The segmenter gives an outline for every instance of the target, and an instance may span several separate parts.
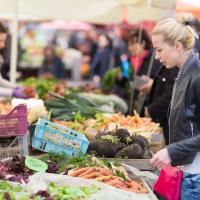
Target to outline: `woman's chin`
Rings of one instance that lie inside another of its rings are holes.
[[[174,67],[174,66],[169,65],[171,64],[165,64],[165,67],[168,69],[170,69]]]

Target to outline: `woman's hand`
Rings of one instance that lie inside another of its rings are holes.
[[[146,93],[150,93],[153,83],[153,79],[152,79],[149,77],[144,75],[143,74],[142,79],[146,81],[146,83],[139,87],[138,90],[141,92]]]
[[[28,98],[26,94],[24,92],[23,88],[18,86],[19,87],[16,87],[13,91],[12,96],[18,98],[27,99]]]
[[[150,165],[151,164],[155,167],[159,168],[160,169],[164,167],[166,166],[164,165],[171,163],[171,159],[169,154],[167,148],[165,148],[161,150],[156,153],[150,161]]]

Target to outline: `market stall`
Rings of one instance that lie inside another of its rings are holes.
[[[8,99],[0,104],[0,120],[1,137],[10,141],[12,145],[3,142],[0,153],[1,161],[0,166],[2,179],[7,181],[0,181],[0,194],[3,198],[7,197],[11,199],[22,199],[47,198],[52,199],[64,196],[71,198],[71,196],[78,199],[100,199],[104,198],[117,199],[156,199],[150,187],[146,183],[142,176],[134,176],[132,166],[142,170],[154,170],[148,163],[153,154],[151,147],[155,138],[159,138],[162,132],[160,126],[149,118],[140,117],[135,111],[133,115],[127,115],[128,107],[125,101],[114,95],[105,94],[100,88],[95,88],[95,84],[78,87],[70,87],[67,83],[56,80],[51,77],[44,79],[30,78],[21,83],[24,87],[24,93],[30,98],[25,100],[17,99]],[[23,1],[17,0],[14,5],[12,1],[0,1],[5,11],[1,13],[3,19],[10,19],[14,17],[13,24],[13,38],[11,80],[15,82],[15,75],[17,48],[17,26],[20,19],[48,20],[58,18],[68,20],[74,19],[93,23],[117,23],[122,21],[139,22],[143,19],[155,19],[173,14],[174,2],[169,1],[162,7],[158,1],[152,1],[150,5],[145,1],[99,1],[95,3],[91,0],[74,2],[62,1],[59,5],[57,1],[52,1],[50,6],[44,6],[50,3],[46,1]],[[25,108],[22,113],[17,111],[20,106]],[[23,114],[24,122],[19,121]],[[21,132],[22,125],[26,126]],[[41,9],[37,9],[39,4]],[[106,191],[110,191],[108,196]],[[12,184],[16,182],[21,184]]]
[[[123,100],[113,95],[96,94],[95,89],[91,95],[81,92],[84,88],[75,89],[59,83],[59,81],[48,79],[36,80],[33,78],[23,82],[26,94],[33,98],[25,99],[27,100],[17,99],[7,100],[1,103],[1,114],[4,114],[4,124],[7,116],[12,116],[13,110],[22,105],[28,108],[24,112],[29,128],[26,126],[26,133],[21,138],[24,143],[17,143],[12,146],[2,146],[7,153],[2,153],[0,166],[3,179],[20,183],[27,183],[26,187],[16,189],[11,183],[5,182],[1,182],[7,189],[11,193],[6,194],[1,190],[1,195],[18,195],[21,199],[19,192],[28,198],[32,195],[41,196],[45,194],[37,191],[45,189],[49,196],[54,195],[59,195],[56,191],[61,187],[66,190],[64,183],[79,181],[81,185],[88,181],[88,191],[93,187],[90,183],[96,185],[92,190],[97,198],[102,198],[103,191],[107,189],[113,190],[111,197],[119,196],[119,199],[156,199],[151,190],[142,177],[134,178],[130,171],[132,165],[140,168],[138,162],[142,163],[147,166],[148,160],[152,155],[149,147],[149,143],[152,139],[152,134],[160,134],[160,129],[159,125],[152,122],[148,119],[139,117],[137,113],[133,116],[126,116],[122,113],[127,113],[127,105]],[[18,119],[20,115],[16,113],[16,125],[22,125]],[[84,197],[88,199],[90,195],[84,193],[81,188],[75,188],[81,190]],[[54,173],[50,175],[45,173],[39,174],[35,172],[43,172]],[[1,131],[7,131],[2,127],[3,121],[1,121]],[[33,190],[30,190],[30,185],[37,187]],[[68,189],[73,190],[73,184],[70,185]],[[32,132],[27,131],[30,127],[33,127]],[[149,167],[142,170],[154,170]],[[131,162],[137,162],[136,166],[131,164]],[[60,181],[66,176],[65,182]],[[37,184],[33,183],[37,178]],[[14,129],[13,125],[9,130]],[[11,123],[7,119],[6,123]],[[98,143],[94,149],[95,143]],[[126,170],[127,165],[129,170]],[[105,145],[107,145],[107,151]]]

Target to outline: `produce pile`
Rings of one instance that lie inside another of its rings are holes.
[[[123,100],[114,95],[108,95],[89,93],[78,93],[73,90],[68,88],[66,84],[53,79],[41,79],[29,78],[23,84],[25,88],[24,91],[29,98],[40,98],[45,100],[45,106],[28,109],[28,120],[29,124],[36,123],[40,117],[45,118],[51,117],[52,121],[86,135],[90,142],[87,155],[82,155],[70,157],[64,154],[56,154],[51,152],[39,158],[49,167],[45,172],[57,174],[68,175],[70,178],[75,177],[98,181],[122,190],[137,193],[148,193],[147,189],[139,180],[131,180],[123,167],[119,164],[118,159],[124,158],[135,159],[147,159],[151,157],[151,153],[149,147],[149,143],[152,134],[160,132],[159,124],[153,123],[150,119],[142,118],[136,113],[132,116],[124,116],[127,112],[127,105]],[[86,199],[93,193],[98,192],[99,188],[94,185],[78,188],[68,186],[59,186],[54,183],[49,184],[47,190],[38,192],[34,194],[28,193],[17,185],[8,183],[13,182],[24,184],[28,184],[30,176],[37,172],[29,168],[26,164],[24,156],[15,156],[8,162],[0,163],[0,179],[5,181],[0,181],[0,199],[15,199],[15,192],[20,192],[24,193],[23,200],[29,199],[40,200],[62,199],[63,196],[69,199]],[[13,109],[9,102],[0,102],[0,114],[7,114]],[[114,162],[109,162],[106,158],[114,158]]]
[[[93,118],[86,119],[86,118],[82,116],[80,112],[74,114],[75,121],[66,121],[54,119],[54,122],[67,127],[75,130],[78,132],[85,134],[89,140],[94,140],[98,134],[113,134],[119,129],[125,129],[129,132],[130,136],[139,135],[140,135],[151,141],[152,137],[153,134],[157,134],[161,132],[161,130],[159,124],[152,122],[150,118],[141,118],[136,112],[134,116],[129,116],[125,117],[125,116],[119,113],[115,114],[111,114],[100,113],[96,114]]]
[[[127,191],[139,193],[148,193],[148,190],[140,183],[138,183],[129,179],[125,180],[117,176],[115,176],[111,170],[97,167],[87,167],[83,168],[80,168],[68,173],[69,176],[78,177],[88,179],[94,179],[117,188]]]
[[[71,157],[66,160],[66,155],[62,154],[58,155],[58,154],[51,153],[41,159],[44,161],[51,161],[51,165],[49,162],[49,166],[48,170],[49,172],[50,168],[59,171],[63,174],[66,174],[70,176],[96,180],[112,186],[123,190],[132,192],[141,193],[147,193],[148,191],[143,185],[143,184],[137,181],[133,180],[131,180],[128,176],[128,175],[124,169],[119,163],[117,160],[113,162],[109,162],[106,158],[97,158],[93,156],[87,155],[80,156],[76,157]]]
[[[84,119],[92,117],[93,117],[98,113],[103,113],[108,112],[113,113],[113,111],[108,111],[103,108],[99,107],[99,105],[83,97],[82,97],[77,93],[69,93],[69,94],[64,97],[65,96],[59,96],[55,94],[54,93],[55,98],[54,99],[50,99],[45,101],[45,104],[48,110],[51,112],[53,120],[54,119],[66,121],[75,120],[78,112],[83,118]]]
[[[17,182],[23,184],[28,182],[28,178],[33,174],[33,171],[29,170],[25,165],[25,157],[21,157],[16,155],[17,156],[14,156],[10,162],[6,162],[0,163],[0,178],[4,180],[12,181],[13,182]]]
[[[35,107],[37,106],[28,109],[28,117],[27,115],[28,119],[28,123],[31,124],[35,123],[37,122],[39,118],[44,118],[44,119],[48,118],[48,111],[47,111],[45,106],[41,105],[42,106],[39,106]]]
[[[48,77],[40,79],[37,79],[33,77],[30,77],[23,81],[23,83],[22,83],[25,89],[24,90],[25,94],[30,98],[37,98],[46,99],[50,98],[49,91],[55,92],[56,93],[62,95],[66,92],[67,88],[65,83],[57,80],[51,77],[49,79]]]
[[[52,173],[56,173],[63,174],[67,175],[70,170],[71,170],[88,167],[97,167],[112,170],[113,174],[125,179],[129,178],[125,170],[121,167],[120,163],[116,160],[114,162],[110,162],[105,158],[97,158],[93,156],[86,154],[88,155],[82,155],[70,157],[63,153],[59,154],[58,154],[51,152],[41,157],[41,160],[47,163],[48,167],[47,172]]]
[[[68,185],[60,186],[59,186],[52,182],[49,184],[47,190],[39,190],[37,193],[33,194],[28,193],[28,192],[19,185],[15,184],[15,185],[7,181],[0,181],[0,200],[51,200],[61,200],[65,199],[72,200],[86,200],[93,194],[101,190],[100,189],[100,188],[94,185],[89,186],[77,187],[72,187]]]
[[[147,189],[143,185],[143,184],[135,180],[131,180],[126,172],[122,166],[117,161],[110,162],[104,158],[97,158],[93,156],[87,155],[82,155],[78,156],[70,157],[64,154],[49,153],[39,158],[43,161],[47,163],[48,167],[46,172],[50,173],[54,173],[66,175],[70,176],[96,180],[120,189],[133,192],[140,193],[148,193]],[[24,184],[29,181],[29,177],[36,172],[26,166],[25,161],[25,157],[15,156],[10,162],[2,163],[0,165],[0,176],[2,180],[5,180],[19,183]]]
[[[130,135],[130,133],[125,129],[118,129],[116,132],[105,135],[100,136],[96,139],[91,141],[88,148],[88,153],[97,156],[104,156],[110,158],[116,157],[119,158],[140,159],[146,159],[151,158],[151,154],[148,140],[143,137],[144,136]]]
[[[103,129],[107,129],[110,132],[115,131],[117,127],[118,128],[124,128],[128,130],[131,135],[137,134],[135,135],[141,135],[148,139],[151,139],[151,135],[155,133],[159,133],[161,132],[160,127],[158,123],[152,122],[151,118],[146,118],[140,117],[135,111],[134,116],[127,116],[127,117],[121,114],[116,114],[112,115],[112,117],[107,120],[104,121],[101,126]]]

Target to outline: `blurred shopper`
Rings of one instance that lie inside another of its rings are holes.
[[[51,45],[50,45],[44,48],[44,59],[41,67],[39,71],[39,76],[46,75],[44,74],[50,73],[53,77],[57,79],[61,79],[65,78],[65,69],[64,64],[61,58],[56,54],[55,47]]]
[[[92,61],[91,66],[91,76],[94,77],[95,75],[101,78],[102,78],[106,71],[109,69],[111,56],[112,48],[112,42],[110,38],[106,35],[103,34],[99,36],[98,47]]]
[[[128,55],[128,49],[127,45],[128,35],[129,31],[128,30],[121,27],[117,27],[114,29],[113,44],[113,48],[114,54],[113,52],[114,61],[113,66],[116,67],[120,67],[121,65],[122,60],[121,57],[123,55]]]
[[[11,34],[7,33],[7,35],[5,43],[5,48],[4,48],[1,50],[3,59],[3,62],[1,68],[1,74],[3,78],[9,80],[9,74],[8,74],[10,70],[10,66],[11,52]]]
[[[134,102],[129,104],[132,108],[133,105],[133,109],[131,108],[130,107],[130,111],[134,109],[142,116],[144,115],[144,106],[148,101],[148,95],[142,93],[135,90],[138,87],[142,84],[140,80],[142,79],[142,76],[149,76],[150,78],[154,78],[155,76],[155,71],[159,66],[160,68],[160,64],[159,62],[154,60],[153,64],[152,65],[151,61],[153,58],[153,47],[150,39],[147,33],[144,29],[135,29],[130,35],[128,41],[128,48],[130,52],[130,58],[129,58],[134,76],[133,77],[133,86],[132,90],[134,90],[133,100],[131,99],[129,100]]]
[[[200,92],[199,88],[200,84],[200,66],[199,55],[194,52],[195,38],[194,30],[188,25],[188,18],[182,18],[180,22],[173,18],[168,18],[163,20],[153,29],[152,36],[153,45],[156,51],[156,58],[160,60],[169,70],[175,66],[179,67],[179,72],[174,85],[169,117],[169,127],[170,139],[169,137],[170,144],[165,148],[156,153],[151,160],[151,164],[156,167],[162,168],[169,164],[173,166],[179,166],[183,172],[183,177],[181,185],[181,200],[185,200],[192,199],[190,200],[200,199],[200,120]]]
[[[130,52],[130,61],[132,68],[133,71],[136,71],[136,74],[139,75],[147,75],[151,58],[152,57],[153,49],[152,43],[146,31],[143,29],[141,30],[137,29],[131,34],[130,35],[128,41],[128,48]],[[154,65],[159,63],[157,62],[155,62],[151,71],[150,76],[154,76],[155,69],[157,69],[158,68]]]
[[[19,98],[27,98],[23,91],[23,88],[19,87],[4,79],[0,76],[0,97],[5,96],[11,96]],[[1,22],[0,25],[0,69],[4,61],[3,58],[2,51],[5,47],[5,43],[7,34],[7,30],[5,28]]]
[[[145,108],[145,114],[144,112],[145,117],[149,117],[153,119],[154,122],[160,123],[160,125],[163,129],[163,133],[165,141],[165,145],[169,145],[169,133],[168,118],[167,120],[168,114],[168,110],[170,103],[172,95],[172,91],[174,83],[178,73],[178,68],[168,69],[165,66],[161,65],[159,65],[155,73],[155,77],[156,78],[152,79],[148,77],[143,77],[148,82],[137,89],[140,90],[138,91],[145,93],[149,93],[149,98]]]

